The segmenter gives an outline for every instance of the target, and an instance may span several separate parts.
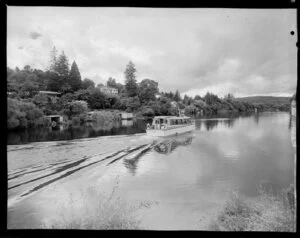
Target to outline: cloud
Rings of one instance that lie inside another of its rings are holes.
[[[43,69],[47,68],[49,60],[49,53],[54,45],[60,53],[63,49],[71,62],[76,61],[83,78],[87,77],[95,80],[96,84],[105,81],[110,77],[114,77],[119,82],[124,83],[124,71],[127,63],[131,60],[136,65],[138,82],[147,77],[157,81],[161,91],[173,91],[177,89],[183,94],[205,94],[208,90],[221,96],[228,93],[234,93],[238,95],[267,94],[293,94],[296,88],[297,80],[297,35],[290,35],[291,30],[296,31],[296,9],[169,9],[125,8],[89,8],[47,7],[8,7],[7,36],[7,50],[8,63],[10,67],[29,65]],[[18,48],[21,44],[23,48],[21,52]]]
[[[42,36],[40,33],[36,32],[30,32],[30,34],[29,34],[31,39],[35,39],[33,40],[37,39]]]

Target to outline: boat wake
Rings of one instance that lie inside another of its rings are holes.
[[[12,206],[24,199],[35,194],[53,183],[56,183],[69,176],[73,175],[82,170],[97,165],[110,166],[123,159],[125,167],[132,167],[145,154],[153,150],[160,153],[170,153],[177,147],[181,145],[187,145],[191,143],[193,137],[189,137],[181,141],[177,139],[157,140],[150,143],[124,148],[112,153],[100,153],[77,159],[70,159],[33,166],[12,171],[8,173],[8,207]]]

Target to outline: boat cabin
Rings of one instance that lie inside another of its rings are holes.
[[[164,129],[172,127],[183,126],[191,125],[192,123],[191,119],[188,117],[183,117],[165,116],[157,116],[159,117],[154,117],[152,124],[151,129]]]

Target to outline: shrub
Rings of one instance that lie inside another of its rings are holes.
[[[71,118],[74,116],[82,115],[87,113],[88,109],[87,103],[85,101],[81,101],[77,100],[78,101],[73,101],[66,103],[66,105],[64,107],[63,113]]]
[[[80,192],[78,198],[79,202],[74,203],[73,195],[69,197],[69,202],[61,208],[57,219],[41,224],[41,228],[62,229],[90,229],[103,230],[110,229],[108,230],[121,229],[123,230],[128,229],[140,229],[140,220],[136,217],[135,213],[139,206],[131,206],[120,198],[114,195],[115,187],[111,194],[100,193],[97,189],[98,188],[90,187]]]
[[[72,118],[72,125],[79,125],[80,123],[80,118],[75,116],[73,117]]]
[[[209,225],[211,229],[230,231],[278,231],[291,232],[295,231],[295,201],[294,188],[292,187],[287,191],[282,192],[276,195],[270,190],[259,187],[259,197],[255,200],[249,201],[236,193],[233,193],[218,216],[216,221]]]
[[[20,101],[16,99],[8,98],[7,103],[7,125],[8,129],[21,128],[25,128],[38,125],[40,123],[40,119],[43,115],[42,111],[38,108],[34,105],[36,104]]]
[[[143,107],[138,111],[137,115],[139,115],[145,117],[153,117],[155,114],[154,110],[152,108],[148,107]]]

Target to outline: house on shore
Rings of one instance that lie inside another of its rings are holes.
[[[118,93],[118,89],[106,86],[99,86],[100,91],[106,94],[111,95],[117,95]]]
[[[52,126],[50,127],[55,127],[60,124],[63,123],[63,116],[59,115],[46,115],[48,116],[44,116],[47,120],[48,118],[49,124],[50,125]]]

